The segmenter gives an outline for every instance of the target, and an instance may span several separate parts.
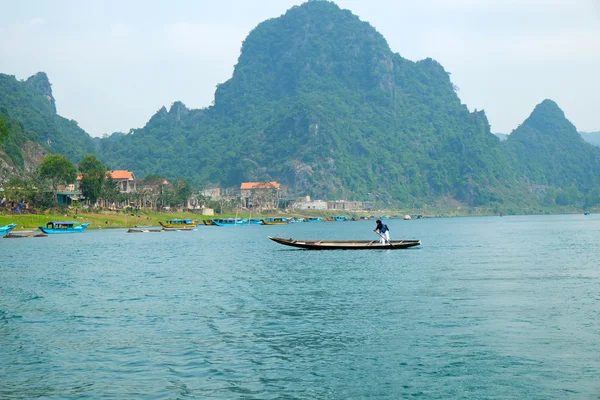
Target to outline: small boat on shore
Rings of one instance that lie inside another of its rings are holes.
[[[17,225],[13,223],[0,227],[0,234],[7,234],[11,232]]]
[[[43,237],[47,237],[48,235],[47,234],[35,231],[12,231],[5,235],[4,238],[26,238]]]
[[[405,249],[421,245],[421,240],[392,240],[387,243],[382,243],[378,240],[295,240],[291,238],[288,239],[269,236],[269,239],[277,243],[288,246],[312,250],[388,250]]]
[[[47,223],[46,226],[40,226],[38,227],[43,233],[50,234],[79,233],[83,233],[90,223],[85,223],[81,224],[77,222],[73,222],[69,221],[65,222],[56,222],[52,221]]]
[[[167,228],[178,230],[186,230],[182,228],[189,228],[188,230],[192,229],[191,228],[195,228],[197,225],[196,221],[195,221],[191,219],[172,219],[164,222],[159,221],[159,223],[162,227]]]

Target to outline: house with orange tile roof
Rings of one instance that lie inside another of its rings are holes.
[[[126,170],[117,170],[113,171],[108,171],[108,173],[111,177],[117,184],[117,187],[121,193],[128,193],[136,191],[136,179],[134,173]]]
[[[134,173],[126,170],[117,170],[113,171],[107,171],[107,177],[109,176],[116,182],[118,190],[122,193],[130,193],[136,191],[136,179]],[[77,188],[79,189],[82,178],[81,172],[77,178]]]
[[[270,182],[243,182],[240,187],[240,198],[242,207],[257,209],[274,209],[278,208],[281,195],[281,185],[274,181]]]

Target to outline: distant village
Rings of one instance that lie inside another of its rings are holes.
[[[186,203],[178,206],[176,211],[190,211],[205,215],[214,215],[214,209],[207,206],[209,201],[219,202],[222,209],[226,208],[252,210],[273,210],[277,209],[298,210],[322,210],[365,211],[373,209],[373,202],[338,200],[328,200],[312,199],[308,196],[292,199],[287,198],[285,189],[279,182],[241,182],[239,187],[223,188],[216,187],[204,189],[189,196]],[[117,170],[106,172],[116,184],[119,191],[122,195],[121,200],[112,202],[99,198],[94,206],[117,209],[126,207],[171,210],[172,207],[160,204],[161,193],[169,187],[172,183],[165,179],[149,182],[137,178],[133,172],[125,170]],[[80,188],[81,176],[79,176],[75,184],[60,187],[57,196],[59,205],[68,206],[75,201],[85,201]]]

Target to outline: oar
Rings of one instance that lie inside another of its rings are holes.
[[[375,230],[373,231],[379,236],[393,248],[394,248],[394,245],[389,241],[388,241],[386,237],[380,234],[380,233]]]

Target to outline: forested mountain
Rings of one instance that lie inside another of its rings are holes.
[[[385,39],[368,23],[328,1],[311,1],[258,25],[245,39],[231,79],[217,86],[213,105],[203,110],[188,110],[181,101],[160,109],[143,128],[92,140],[76,123],[57,116],[48,78],[42,72],[22,82],[0,73],[0,106],[4,106],[13,125],[21,120],[21,131],[37,140],[50,150],[64,154],[77,163],[86,153],[95,153],[110,168],[133,170],[139,178],[148,175],[186,178],[199,187],[218,185],[222,187],[237,186],[243,181],[278,181],[288,188],[288,196],[307,195],[327,199],[377,200],[398,205],[432,203],[444,198],[473,206],[556,204],[600,204],[599,176],[599,150],[586,143],[554,102],[546,100],[536,107],[531,116],[503,141],[492,133],[484,111],[470,112],[460,100],[446,70],[432,58],[413,62],[391,51]]]
[[[600,150],[583,140],[572,123],[567,120],[562,110],[552,100],[544,100],[520,126],[510,134],[506,142],[507,149],[518,161],[514,164],[519,166],[521,173],[536,184],[557,187],[575,186],[579,191],[586,192],[596,187],[600,187]]]
[[[435,60],[409,61],[391,51],[386,41],[372,26],[330,2],[318,1],[291,8],[285,15],[259,24],[245,40],[232,78],[217,87],[214,105],[204,110],[189,110],[181,103],[159,110],[144,128],[114,140],[105,139],[101,145],[101,157],[108,163],[133,169],[142,175],[184,173],[194,182],[237,186],[242,180],[277,180],[287,185],[292,194],[308,194],[328,198],[369,198],[367,193],[375,193],[383,199],[405,202],[449,195],[470,204],[481,204],[499,196],[514,180],[510,165],[502,155],[499,139],[492,135],[484,112],[470,113],[458,98],[448,73]]]
[[[55,101],[52,95],[51,85],[45,72],[40,72],[24,81],[19,81],[13,76],[0,73],[0,106],[9,112],[12,118],[22,123],[24,130],[36,134],[40,143],[44,144],[51,152],[58,152],[64,154],[73,162],[78,162],[85,154],[95,152],[95,147],[91,138],[86,132],[79,127],[75,121],[65,119],[56,113]]]

